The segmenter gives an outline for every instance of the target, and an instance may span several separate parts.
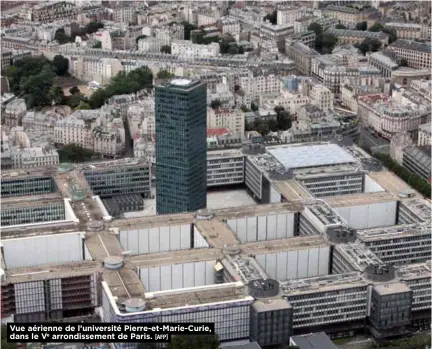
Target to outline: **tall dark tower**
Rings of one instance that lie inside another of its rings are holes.
[[[156,208],[157,214],[177,213],[195,211],[206,207],[207,181],[207,141],[206,137],[207,123],[207,89],[206,84],[198,80],[181,79],[172,80],[155,87],[156,148]]]

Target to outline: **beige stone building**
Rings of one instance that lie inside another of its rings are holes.
[[[207,116],[207,128],[227,128],[234,134],[239,135],[243,135],[245,130],[245,122],[244,113],[241,111],[236,109],[222,108],[213,109],[208,107]]]
[[[430,44],[427,44],[409,40],[398,39],[394,43],[389,46],[389,50],[395,53],[398,60],[406,59],[409,67],[416,68],[425,68],[432,69],[431,58],[431,48]]]

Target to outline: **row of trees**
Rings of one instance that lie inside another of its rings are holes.
[[[95,91],[90,97],[88,101],[89,106],[93,109],[97,109],[104,105],[109,98],[115,95],[128,94],[135,93],[140,90],[148,88],[152,88],[153,80],[153,75],[151,71],[148,67],[144,66],[136,69],[128,73],[121,72],[111,79],[109,83],[105,88],[101,88]]]
[[[368,349],[384,348],[393,349],[423,349],[431,347],[431,339],[430,334],[425,334],[427,335],[415,336],[410,338],[406,338],[395,340],[388,341],[384,343],[378,345],[374,344],[370,344]]]
[[[364,55],[367,52],[371,51],[372,52],[376,52],[380,49],[382,45],[381,41],[380,41],[377,39],[366,38],[359,44],[353,45],[356,46]]]
[[[61,55],[57,55],[52,62],[41,56],[27,56],[15,62],[15,64],[7,68],[6,72],[12,92],[16,95],[25,99],[26,103],[28,109],[58,104],[62,102],[61,97],[63,93],[62,88],[54,86],[54,79],[58,76],[63,76],[68,74],[68,60]]]
[[[274,10],[272,13],[268,14],[264,17],[264,21],[269,20],[271,24],[276,25],[277,23],[277,10]]]
[[[104,27],[103,23],[96,21],[92,21],[82,28],[76,33],[74,33],[70,36],[66,35],[64,28],[60,28],[56,31],[54,39],[58,41],[60,45],[61,44],[64,44],[70,42],[74,42],[76,37],[76,36],[80,36],[97,32],[100,29],[104,28]]]
[[[397,35],[395,30],[388,28],[377,22],[369,28],[368,31],[373,32],[379,32],[381,31],[385,33],[389,34],[389,44],[390,44],[397,40]]]
[[[323,27],[319,24],[315,22],[309,25],[308,28],[309,31],[314,31],[316,35],[315,44],[315,48],[319,53],[323,54],[327,54],[331,53],[333,49],[336,45],[338,40],[335,36],[327,32],[323,31]]]
[[[378,153],[373,155],[382,162],[389,170],[393,172],[412,187],[426,197],[429,198],[431,197],[431,184],[417,174],[413,173],[397,163],[387,154]]]

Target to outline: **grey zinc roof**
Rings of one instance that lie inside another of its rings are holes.
[[[337,349],[337,347],[329,338],[324,332],[317,332],[319,333],[314,333],[307,335],[292,336],[291,339],[294,343],[297,346],[301,349]]]
[[[430,44],[422,43],[410,40],[398,39],[389,47],[393,47],[405,49],[409,49],[426,53],[431,53],[432,49]]]
[[[374,32],[357,30],[339,29],[334,29],[332,28],[327,30],[327,32],[333,35],[338,36],[356,37],[363,38],[368,38],[381,40],[386,38],[390,35],[381,31],[379,32]]]
[[[293,146],[272,148],[268,148],[268,152],[282,164],[286,168],[293,168],[291,169],[333,165],[356,162],[356,160],[347,152],[339,146],[335,144],[313,144],[315,145]]]

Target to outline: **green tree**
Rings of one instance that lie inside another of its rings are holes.
[[[77,108],[81,103],[81,102],[85,100],[85,96],[80,93],[76,93],[72,95],[67,97],[65,100],[66,104],[67,105],[73,109]]]
[[[105,102],[109,97],[105,90],[101,88],[97,90],[90,96],[89,100],[89,104],[93,110],[101,107],[105,104]]]
[[[275,132],[279,130],[278,120],[277,122],[277,120],[270,119],[267,123],[270,130],[270,131]]]
[[[357,30],[366,31],[367,29],[367,23],[368,22],[365,21],[357,23],[355,29]]]
[[[221,107],[222,104],[220,100],[216,99],[217,100],[213,100],[210,105],[212,109],[219,109],[217,108]]]
[[[268,123],[264,121],[260,121],[256,126],[256,131],[262,135],[260,136],[264,136],[268,134],[270,130]]]
[[[135,93],[140,90],[152,87],[153,77],[151,70],[148,67],[144,66],[127,73],[121,72],[111,79],[105,89],[101,88],[94,92],[90,97],[88,103],[93,109],[100,108],[105,102],[109,98],[114,95]]]
[[[272,13],[268,14],[264,17],[264,21],[266,20],[270,21],[271,24],[276,25],[277,23],[277,10],[274,10]]]
[[[77,110],[87,110],[91,109],[90,105],[87,103],[83,101],[81,101],[79,105],[74,109]]]
[[[136,41],[136,44],[138,44],[138,41],[141,39],[147,38],[149,36],[145,35],[141,35],[137,37],[135,41]]]
[[[191,31],[194,30],[198,29],[198,27],[186,21],[181,22],[181,23],[184,27],[184,39],[187,40],[191,40]]]
[[[85,33],[87,34],[91,34],[96,32],[100,29],[104,28],[104,24],[100,22],[96,21],[91,21],[93,22],[88,23],[85,28]]]
[[[235,55],[235,54],[239,54],[239,49],[238,45],[234,44],[229,45],[228,54]]]
[[[277,118],[276,118],[279,130],[287,130],[287,129],[291,128],[292,122],[291,118],[288,112],[284,108],[280,106],[276,106],[274,109],[277,115]]]
[[[335,29],[346,29],[348,28],[343,25],[339,23],[339,25],[338,23],[335,27]]]
[[[431,184],[421,177],[416,174],[411,172],[404,167],[398,164],[387,154],[378,153],[373,155],[384,164],[385,168],[386,167],[419,192],[426,197],[429,198],[431,197]]]
[[[248,109],[245,105],[243,105],[239,108],[244,112],[249,112],[252,110]]]
[[[78,87],[77,86],[73,86],[73,87],[69,89],[69,93],[72,95],[79,93],[80,93],[80,91]]]
[[[168,349],[220,349],[219,338],[215,335],[182,335],[180,336],[173,336],[171,341],[168,345]]]
[[[99,49],[103,48],[102,47],[102,42],[98,40],[96,40],[95,43],[94,43],[92,48]]]
[[[397,35],[395,30],[390,28],[384,27],[382,31],[385,33],[389,34],[389,45],[397,40]]]
[[[402,67],[408,67],[408,62],[404,57],[402,60],[401,58],[400,65]]]
[[[307,27],[308,31],[314,31],[317,36],[321,34],[323,30],[322,26],[319,24],[315,22],[312,23]]]
[[[325,32],[320,35],[320,40],[319,42],[321,47],[319,48],[319,52],[324,53],[322,54],[327,54],[331,53],[333,49],[336,45],[338,40],[337,37],[331,34]]]
[[[65,32],[64,28],[59,28],[55,33],[54,39],[61,45],[69,42],[73,42],[74,41],[71,37],[66,35]]]
[[[160,50],[161,53],[171,54],[171,46],[167,45],[163,45]]]
[[[7,327],[3,325],[2,327],[1,325],[1,345],[0,347],[3,349],[16,349],[17,347],[16,343],[11,343],[7,341]]]
[[[381,43],[378,39],[374,39],[366,38],[358,45],[359,50],[364,54],[365,54],[370,51],[372,52],[376,52],[380,49],[381,45]]]
[[[61,105],[64,103],[65,99],[64,93],[61,87],[57,86],[53,86],[50,90],[49,95],[52,102],[53,103],[56,105]]]
[[[74,144],[69,144],[62,147],[62,148],[58,150],[60,163],[61,162],[73,162],[71,163],[83,162],[91,160],[94,154],[92,151],[85,149],[78,145]]]
[[[251,105],[252,112],[253,111],[258,111],[259,109],[258,105],[252,102]]]
[[[157,78],[160,79],[166,79],[170,78],[174,76],[174,74],[170,73],[170,72],[164,69],[160,70],[157,74]]]
[[[68,73],[69,64],[69,60],[63,56],[61,55],[56,55],[54,58],[52,63],[54,67],[54,71],[55,71],[57,75],[62,76],[67,75]]]
[[[377,22],[373,24],[368,30],[368,31],[373,32],[379,32],[383,30],[384,28],[384,26]]]

